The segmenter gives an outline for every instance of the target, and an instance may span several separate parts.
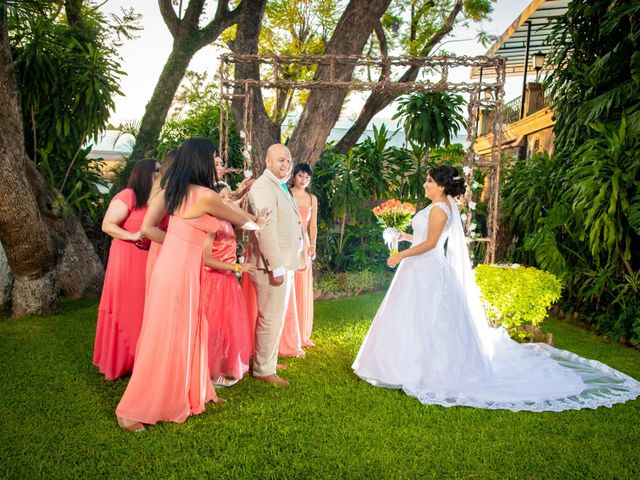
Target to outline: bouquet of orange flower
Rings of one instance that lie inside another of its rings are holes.
[[[405,231],[410,224],[412,216],[415,214],[415,206],[407,202],[401,202],[395,199],[391,199],[374,208],[372,210],[378,221],[384,227],[383,234],[383,238],[385,242],[390,250],[391,254],[397,253],[398,249],[398,239],[400,231]]]

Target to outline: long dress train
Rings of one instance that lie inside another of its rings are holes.
[[[170,217],[167,234],[151,277],[144,313],[144,317],[136,354],[136,360],[130,382],[116,410],[117,416],[128,420],[151,424],[161,421],[183,422],[189,415],[203,413],[206,402],[216,397],[210,381],[207,360],[207,340],[208,332],[201,288],[204,273],[203,250],[208,233],[217,231],[219,224],[217,218],[207,215],[192,219],[179,218],[207,188],[196,186],[175,215]]]
[[[607,406],[633,399],[640,395],[640,382],[603,364],[544,344],[520,344],[510,339],[505,330],[488,327],[471,269],[459,213],[453,199],[449,196],[449,202],[433,204],[418,213],[412,221],[414,246],[426,240],[430,212],[437,207],[447,214],[448,220],[435,248],[423,254],[406,258],[401,263],[353,364],[353,369],[358,376],[376,386],[401,389],[424,404],[532,411],[556,411]]]

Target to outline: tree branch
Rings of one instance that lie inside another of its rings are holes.
[[[374,27],[374,32],[378,41],[381,54],[384,57],[388,56],[388,45],[386,37],[384,30],[380,21],[378,21]]]
[[[451,32],[455,24],[455,21],[458,15],[461,11],[463,7],[463,0],[458,0],[449,14],[446,20],[442,26],[424,46],[420,53],[421,56],[427,56],[433,47],[439,43],[443,38]]]
[[[82,30],[83,24],[83,20],[81,11],[82,7],[82,0],[65,0],[65,10],[68,24],[77,30]]]
[[[380,21],[378,21],[374,27],[374,32],[378,41],[381,57],[388,57],[388,45],[386,37],[384,30]],[[383,64],[380,77],[381,80],[385,79],[390,77],[390,65],[386,64]]]
[[[219,0],[215,16],[208,24],[199,31],[199,44],[204,46],[212,42],[219,37],[219,35],[232,25],[236,24],[247,2],[243,0],[233,11],[229,11],[228,6],[228,0]]]
[[[189,0],[183,19],[184,23],[189,26],[189,30],[198,28],[199,20],[201,15],[203,11],[205,0]]]
[[[354,146],[360,137],[373,117],[392,102],[396,97],[396,95],[387,91],[377,90],[373,90],[367,100],[356,121],[334,147],[334,153],[345,153]],[[420,56],[428,56],[432,49],[447,35],[451,32],[455,24],[456,19],[463,7],[463,0],[457,0],[442,26],[434,34],[423,46],[420,52]],[[408,68],[398,80],[398,82],[411,82],[416,80],[421,67],[413,66]],[[383,80],[384,71],[381,73],[380,80]]]
[[[159,8],[164,21],[167,27],[174,39],[180,34],[181,20],[177,16],[173,7],[171,0],[158,0]]]

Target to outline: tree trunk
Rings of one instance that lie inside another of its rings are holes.
[[[228,11],[229,0],[218,0],[215,16],[205,27],[199,29],[199,24],[205,4],[205,0],[190,0],[182,18],[176,14],[172,0],[158,0],[160,10],[166,25],[174,39],[173,47],[157,83],[152,96],[146,107],[145,113],[141,121],[140,130],[130,159],[135,160],[139,159],[153,151],[156,147],[160,133],[177,90],[192,58],[197,51],[216,40],[223,31],[235,24],[240,13],[245,10],[243,1],[232,11]],[[180,14],[182,14],[182,2],[180,2]]]
[[[0,104],[5,108],[0,119],[0,216],[0,238],[14,279],[12,294],[12,312],[14,316],[35,315],[49,315],[57,309],[57,297],[60,290],[66,295],[74,297],[99,295],[102,285],[104,270],[77,217],[72,214],[64,219],[51,211],[52,202],[43,178],[25,152],[21,112],[18,100],[19,96],[9,48],[4,12],[0,7]]]
[[[355,122],[335,146],[333,152],[340,154],[345,154],[356,144],[363,133],[374,116],[394,101],[397,95],[386,90],[374,89],[367,99],[364,106]],[[422,48],[421,55],[424,56],[429,55],[434,46],[438,44],[444,37],[450,33],[454,26],[456,18],[463,8],[463,2],[458,0],[454,5],[446,20],[442,26],[429,40]],[[408,68],[398,81],[401,82],[411,82],[415,81],[421,68],[413,66]]]
[[[11,302],[11,295],[13,284],[13,277],[4,249],[0,242],[0,315],[1,315],[10,310]]]
[[[327,139],[340,114],[347,91],[343,89],[323,89],[321,90],[312,90],[299,121],[293,133],[289,147],[296,163],[304,162],[314,166],[325,147]],[[360,55],[377,23],[389,6],[391,0],[351,0],[347,6],[337,25],[333,35],[325,51],[325,55]],[[352,77],[354,65],[336,65],[334,71],[334,79],[342,81],[349,81]],[[316,71],[315,80],[329,80],[330,65],[319,65]]]
[[[281,142],[281,133],[280,126],[274,123],[269,116],[265,108],[261,89],[257,88],[253,90],[252,115],[252,155],[254,171],[258,174],[264,171],[266,152],[272,144]],[[245,8],[238,21],[236,37],[232,47],[233,51],[237,54],[257,54],[259,37],[266,4],[266,0],[244,0]],[[235,65],[235,80],[260,78],[259,68],[257,64],[244,63]],[[247,131],[244,122],[244,101],[237,99],[232,102],[234,115],[236,122],[240,129]],[[235,92],[240,94],[245,92]]]
[[[45,315],[53,313],[57,307],[56,274],[53,245],[46,225],[38,210],[34,192],[27,181],[24,162],[28,161],[24,146],[21,109],[18,101],[19,95],[9,45],[6,21],[6,13],[4,7],[0,7],[0,104],[4,110],[0,118],[0,173],[0,238],[14,277],[12,300],[13,315],[22,316],[34,314]]]
[[[144,116],[141,121],[140,128],[132,154],[131,159],[136,160],[148,156],[156,147],[160,134],[173,100],[193,56],[198,49],[195,40],[175,40],[172,50],[162,71],[150,100],[146,107]]]
[[[53,242],[56,265],[58,276],[58,286],[64,295],[72,298],[95,297],[100,295],[104,278],[104,268],[100,259],[84,230],[78,217],[72,213],[65,217],[59,215],[51,211],[51,198],[44,180],[30,159],[26,159],[25,164],[27,180],[34,192],[40,213],[46,224]]]

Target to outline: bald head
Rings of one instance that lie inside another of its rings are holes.
[[[286,181],[290,175],[292,163],[291,154],[289,150],[285,145],[279,144],[274,144],[268,148],[266,156],[266,166],[269,171],[282,181]]]

